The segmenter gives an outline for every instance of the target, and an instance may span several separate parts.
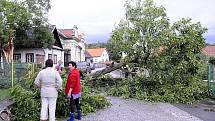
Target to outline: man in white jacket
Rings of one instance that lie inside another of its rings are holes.
[[[36,78],[34,83],[40,88],[41,102],[42,106],[41,107],[41,115],[40,117],[41,121],[44,121],[48,119],[48,109],[49,111],[49,121],[55,121],[55,117],[56,103],[58,95],[58,90],[59,92],[62,88],[62,80],[59,74],[53,67],[53,62],[51,59],[47,59],[45,63],[45,69],[41,70],[38,74]]]

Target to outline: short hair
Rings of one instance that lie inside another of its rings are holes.
[[[53,67],[53,63],[52,59],[48,59],[47,61],[46,59],[45,66],[46,67]]]
[[[72,61],[68,62],[68,64],[72,64],[73,67],[77,68],[76,62]]]

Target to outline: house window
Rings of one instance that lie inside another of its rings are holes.
[[[43,64],[44,63],[45,55],[36,54],[36,63],[39,64]]]
[[[55,53],[54,58],[54,64],[57,64],[57,55]]]
[[[52,59],[52,54],[48,54],[48,59]]]
[[[16,62],[21,62],[21,53],[18,53],[13,55],[13,60]]]
[[[26,53],[26,62],[34,62],[34,53]]]

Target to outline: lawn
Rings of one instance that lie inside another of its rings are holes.
[[[0,100],[2,100],[9,97],[10,96],[9,89],[0,89]]]

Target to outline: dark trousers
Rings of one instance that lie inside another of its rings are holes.
[[[71,113],[74,113],[75,107],[76,105],[76,108],[78,111],[81,110],[79,99],[80,98],[78,98],[74,100],[73,97],[70,99],[70,107]]]

